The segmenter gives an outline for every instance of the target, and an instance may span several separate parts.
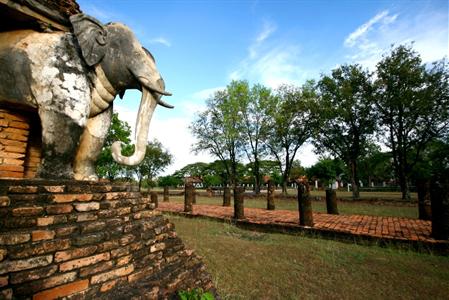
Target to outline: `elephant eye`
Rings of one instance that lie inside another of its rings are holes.
[[[141,48],[145,51],[148,56],[150,56],[150,57],[153,61],[154,62],[156,63],[154,58],[152,54],[144,47]]]

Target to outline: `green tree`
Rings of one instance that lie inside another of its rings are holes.
[[[96,164],[96,170],[98,175],[103,178],[107,178],[113,180],[124,173],[125,173],[125,167],[115,162],[112,156],[111,147],[112,143],[116,141],[120,141],[125,145],[122,149],[122,154],[127,155],[131,155],[133,152],[133,147],[130,145],[131,139],[130,140],[131,131],[130,127],[127,122],[120,120],[117,113],[113,113],[112,118],[111,125],[102,150]]]
[[[308,178],[312,180],[318,180],[322,182],[326,186],[338,178],[340,175],[345,173],[345,167],[344,162],[339,159],[322,158],[312,166],[306,169],[306,173]]]
[[[240,98],[239,105],[240,112],[242,116],[241,137],[242,139],[241,144],[248,160],[251,164],[250,169],[254,182],[254,190],[256,194],[260,194],[260,189],[262,177],[260,170],[260,159],[266,154],[266,150],[264,146],[263,142],[267,134],[270,118],[266,113],[266,109],[272,100],[271,90],[261,85],[255,85],[250,89],[246,81],[241,81],[237,83],[246,87],[242,90],[250,91],[248,95]]]
[[[349,168],[353,194],[353,198],[359,199],[359,189],[358,162],[360,158],[366,151],[370,142],[370,138],[374,132],[376,123],[373,107],[373,88],[370,78],[370,74],[362,69],[359,65],[344,65],[332,71],[331,76],[323,76],[318,84],[320,97],[319,112],[321,119],[321,125],[316,137],[313,142],[318,153],[326,152],[337,158],[343,160]]]
[[[449,77],[448,64],[446,60],[438,61],[430,66],[423,64],[420,55],[409,46],[400,46],[391,50],[390,54],[385,56],[377,65],[376,96],[376,104],[379,123],[386,132],[386,145],[391,149],[394,169],[400,185],[403,199],[410,199],[409,179],[414,167],[421,159],[422,154],[433,139],[441,136],[448,130],[449,122]]]
[[[219,159],[224,165],[227,175],[228,183],[234,187],[237,185],[237,163],[242,151],[240,134],[241,130],[242,118],[239,112],[239,101],[247,101],[243,99],[248,95],[247,85],[240,84],[240,82],[232,81],[224,90],[218,91],[206,102],[207,106],[206,110],[199,114],[190,126],[190,130],[197,140],[193,145],[193,151],[197,153],[203,151],[207,151],[211,154]]]
[[[133,168],[134,171],[139,181],[139,188],[141,188],[143,179],[146,178],[147,183],[150,187],[153,183],[153,179],[168,166],[172,163],[173,157],[162,145],[159,141],[155,140],[147,143],[145,156],[142,162],[138,165]]]
[[[275,95],[270,103],[266,106],[266,113],[270,118],[265,143],[271,154],[278,163],[278,167],[282,177],[282,193],[287,194],[287,185],[290,176],[290,172],[298,150],[308,139],[312,137],[318,126],[318,119],[315,112],[316,104],[316,98],[315,85],[313,81],[308,81],[300,88],[290,85],[284,85],[277,89]]]
[[[158,178],[158,186],[163,187],[176,187],[180,185],[182,185],[183,181],[177,177],[172,175],[167,175],[169,176],[162,176]]]

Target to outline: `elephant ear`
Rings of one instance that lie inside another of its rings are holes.
[[[106,46],[108,41],[108,36],[106,28],[99,21],[92,17],[84,14],[78,14],[70,17],[70,21],[73,27],[73,31],[78,41],[78,43],[81,49],[83,58],[89,66],[92,66],[99,63],[102,59],[105,54],[106,50]]]

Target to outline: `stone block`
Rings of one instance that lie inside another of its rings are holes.
[[[44,256],[34,257],[26,259],[21,260],[17,260],[5,261],[1,263],[0,264],[0,274],[3,274],[11,272],[16,272],[24,270],[31,269],[35,268],[49,265],[53,260],[53,256],[51,255],[46,255]]]
[[[23,194],[34,194],[38,192],[38,187],[36,186],[22,186],[18,185],[16,186],[10,186],[8,190],[10,192],[8,193]]]
[[[8,196],[0,196],[0,207],[5,207],[10,205],[10,200]]]
[[[88,203],[78,203],[74,204],[76,211],[81,212],[91,211],[95,210],[99,210],[100,208],[100,203],[96,202],[90,202]]]
[[[59,268],[61,272],[64,272],[69,271],[74,269],[78,269],[86,266],[95,264],[99,262],[109,260],[110,256],[109,252],[105,252],[107,253],[103,253],[91,256],[73,260],[60,264]]]
[[[37,206],[33,206],[29,207],[24,207],[14,208],[12,211],[12,215],[16,217],[25,216],[36,216],[41,215],[44,210],[43,207]]]
[[[77,201],[83,202],[92,200],[93,196],[92,194],[56,194],[52,196],[53,200],[53,202],[60,203],[67,203]]]
[[[76,216],[76,222],[83,222],[90,221],[94,221],[98,219],[98,215],[97,217],[96,213],[81,213]]]
[[[68,236],[72,234],[77,233],[78,229],[78,227],[73,225],[69,225],[71,226],[66,226],[58,228],[55,229],[56,235],[58,237],[63,237]]]
[[[65,204],[61,205],[50,205],[46,207],[46,209],[47,213],[52,215],[55,214],[66,214],[72,212],[73,208],[73,206],[69,204]]]
[[[36,280],[44,278],[46,278],[52,275],[57,271],[58,267],[56,265],[53,265],[42,268],[25,271],[14,273],[11,274],[11,278],[10,281],[12,284],[18,284],[22,283]]]
[[[103,273],[98,274],[91,277],[91,284],[96,284],[101,283],[120,277],[125,276],[133,272],[134,270],[134,266],[135,265],[131,264],[126,266]]]
[[[55,253],[55,262],[60,262],[70,260],[76,258],[88,256],[93,254],[97,250],[98,246],[87,246],[89,247],[85,247],[73,249],[65,251],[60,251]]]
[[[30,241],[31,237],[32,236],[28,233],[22,233],[24,234],[16,233],[10,233],[6,234],[0,234],[0,245],[14,245],[24,243]]]
[[[60,298],[85,290],[89,287],[89,282],[86,278],[86,280],[81,280],[60,286],[57,287],[52,289],[43,291],[38,293],[33,296],[33,300],[43,300]]]
[[[9,257],[13,259],[25,258],[54,252],[60,250],[68,249],[71,245],[69,238],[62,240],[56,240],[46,241],[39,243],[30,243],[19,245],[15,247],[11,247],[9,251]]]
[[[111,261],[104,261],[106,262],[101,262],[97,264],[90,266],[84,267],[80,269],[79,273],[81,277],[85,277],[112,269],[114,267],[114,263]]]
[[[103,221],[95,221],[97,222],[93,222],[81,225],[81,234],[94,232],[103,230],[106,226],[106,223]]]
[[[32,232],[32,240],[33,242],[37,241],[53,239],[55,236],[55,231],[49,230],[36,230]]]

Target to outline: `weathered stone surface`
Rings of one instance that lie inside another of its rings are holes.
[[[55,236],[55,231],[49,230],[37,230],[32,232],[32,240],[33,242],[37,241],[53,239]]]
[[[58,269],[57,265],[54,265],[45,267],[42,268],[25,271],[14,273],[11,274],[11,280],[10,280],[12,284],[17,284],[30,281],[46,278],[54,274]]]
[[[51,255],[45,255],[47,256],[42,256],[19,260],[3,261],[5,262],[0,263],[0,274],[3,274],[11,272],[15,272],[30,269],[49,265],[53,260],[53,256]]]
[[[66,214],[72,212],[74,206],[67,204],[63,205],[53,205],[47,206],[46,210],[48,214]]]
[[[105,252],[107,253],[103,253],[91,256],[81,258],[65,262],[65,263],[60,264],[60,271],[64,272],[69,271],[74,269],[78,269],[86,266],[95,264],[102,261],[109,260],[110,256],[109,252]]]
[[[90,266],[81,268],[79,272],[80,276],[83,277],[89,276],[95,274],[109,270],[113,268],[115,266],[114,265],[113,261],[105,261],[107,262],[103,262]]]
[[[131,264],[124,267],[123,267],[107,272],[92,276],[91,281],[92,284],[102,283],[118,277],[125,276],[133,272],[134,270],[134,266],[135,265]]]
[[[80,299],[150,299],[176,295],[176,288],[208,287],[208,281],[198,274],[199,262],[195,256],[187,256],[181,241],[177,238],[172,225],[159,213],[147,206],[146,200],[126,187],[120,187],[115,190],[111,187],[98,188],[98,183],[76,183],[77,189],[69,188],[73,184],[44,182],[36,184],[20,184],[24,186],[37,186],[37,193],[26,193],[18,189],[22,193],[9,194],[9,188],[4,188],[0,179],[0,194],[4,197],[12,197],[9,205],[14,207],[0,206],[0,229],[7,231],[0,234],[0,288],[11,291],[11,296],[20,299],[62,297],[67,300]],[[12,209],[43,207],[39,215],[25,215],[13,217]],[[82,205],[96,203],[96,209],[79,213],[75,205]],[[121,193],[110,197],[117,200],[106,200],[105,191]],[[79,194],[91,194],[84,197],[85,201],[74,197]],[[69,192],[67,197],[53,197]],[[0,293],[0,299],[5,298]],[[187,271],[188,276],[183,275]]]
[[[28,193],[33,194],[37,192],[38,191],[38,187],[36,186],[10,186],[9,189],[9,193],[17,193],[22,194]]]
[[[53,195],[53,201],[57,203],[67,203],[77,201],[91,201],[93,197],[93,195],[91,194],[57,194]]]
[[[60,286],[57,287],[52,289],[43,291],[38,293],[33,296],[33,300],[41,300],[54,299],[70,295],[84,290],[88,288],[89,284],[89,280],[81,280],[74,282]]]
[[[74,204],[76,210],[80,212],[84,212],[88,211],[99,210],[100,208],[100,204],[97,202],[91,202],[89,203],[84,203]]]
[[[8,196],[0,196],[0,207],[5,207],[10,205],[10,200]]]
[[[33,256],[45,254],[53,252],[60,250],[68,249],[71,245],[69,238],[68,239],[60,240],[45,241],[40,243],[26,244],[19,245],[15,247],[11,247],[9,253],[9,257],[13,259],[25,258]]]
[[[14,245],[23,243],[27,242],[31,239],[31,235],[28,233],[22,233],[24,234],[16,233],[11,233],[7,234],[0,234],[0,245]]]
[[[43,211],[43,207],[35,206],[31,207],[22,207],[13,209],[12,212],[13,216],[35,216],[40,215]]]
[[[97,250],[98,246],[93,246],[83,247],[65,251],[60,251],[55,253],[55,262],[60,262],[65,261],[76,258],[89,256],[89,255],[93,254]]]

